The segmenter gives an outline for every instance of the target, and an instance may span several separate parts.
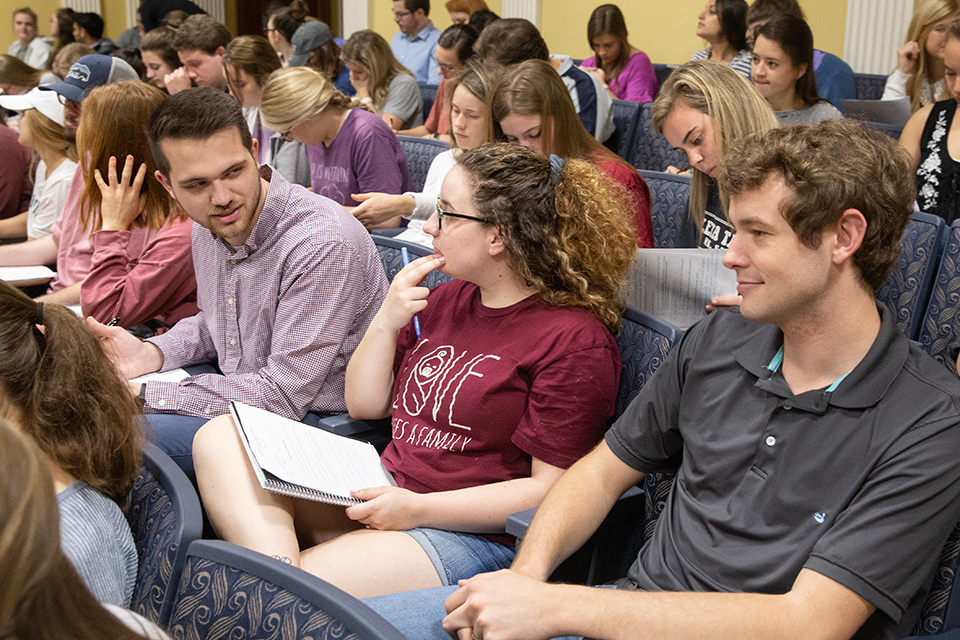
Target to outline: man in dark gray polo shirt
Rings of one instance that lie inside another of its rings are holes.
[[[742,307],[717,311],[689,331],[599,446],[563,476],[543,501],[511,569],[475,577],[447,598],[444,628],[464,640],[535,639],[567,635],[658,638],[899,638],[907,635],[917,617],[943,545],[960,512],[960,381],[900,334],[889,311],[873,300],[899,253],[899,240],[912,209],[914,190],[909,160],[893,141],[853,123],[829,122],[813,127],[790,127],[745,141],[728,152],[720,173],[721,190],[731,195],[729,217],[737,233],[723,262],[737,272]],[[593,533],[620,494],[648,473],[679,467],[677,481],[652,537],[616,590],[545,583],[548,574]],[[439,590],[369,601],[411,638],[442,637],[439,627],[423,621],[438,617]]]

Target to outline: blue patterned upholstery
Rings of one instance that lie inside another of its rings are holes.
[[[425,120],[432,109],[432,106],[435,100],[439,85],[429,84],[418,82],[423,103],[423,114]]]
[[[620,331],[617,337],[617,344],[622,363],[621,374],[614,417],[618,417],[662,363],[682,333],[679,329],[664,320],[628,307],[622,315]]]
[[[859,100],[880,100],[882,97],[887,76],[881,75],[854,73],[857,94],[856,97]]]
[[[633,147],[639,118],[640,103],[616,99],[613,102],[613,115],[615,130],[604,144],[609,149],[622,158],[627,159]]]
[[[960,260],[960,221],[955,221],[948,231],[939,268],[936,275],[928,304],[922,320],[918,340],[921,346],[932,356],[950,368],[954,367],[948,354],[951,344],[960,338]]]
[[[960,590],[953,590],[954,583],[960,562],[960,522],[954,528],[942,550],[932,586],[912,634],[923,636],[940,633],[947,630],[960,628]]]
[[[429,138],[421,138],[406,136],[398,136],[406,158],[413,186],[413,191],[421,192],[431,164],[437,155],[450,148],[447,143]]]
[[[329,584],[299,569],[274,559],[222,541],[197,541],[190,547],[167,631],[174,639],[207,640],[224,639],[241,640],[405,640],[403,635],[363,603]]]
[[[673,149],[666,139],[653,128],[650,103],[642,103],[641,107],[635,140],[630,157],[627,158],[631,164],[639,170],[664,171],[671,165],[681,168],[687,166],[688,162],[686,155]]]
[[[901,255],[889,277],[876,293],[876,299],[882,302],[894,313],[898,327],[911,339],[915,339],[919,331],[922,317],[930,292],[940,253],[940,245],[945,222],[940,217],[924,213],[914,213],[903,234]]]
[[[133,597],[130,608],[153,622],[164,624],[168,618],[189,544],[200,537],[202,532],[202,514],[195,490],[180,468],[164,453],[149,441],[144,447],[144,466],[135,481],[126,510],[140,561]]]
[[[667,79],[677,67],[679,65],[653,64],[654,69],[658,86],[658,88],[662,86]]]
[[[371,236],[378,250],[388,281],[392,281],[393,277],[403,268],[402,248],[407,248],[411,261],[424,256],[432,255],[432,250],[422,245],[408,242],[394,238],[372,234]],[[432,288],[444,282],[451,280],[452,278],[438,271],[432,271],[425,280],[425,286]]]
[[[689,218],[687,209],[690,192],[690,177],[683,175],[677,175],[653,171],[640,171],[641,175],[647,183],[651,192],[651,217],[653,228],[654,248],[688,248],[697,246],[695,228]]]

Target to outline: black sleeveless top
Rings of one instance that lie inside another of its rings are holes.
[[[920,210],[941,216],[949,226],[960,214],[960,162],[950,157],[947,147],[947,138],[957,107],[957,101],[950,99],[935,103],[926,121],[920,143],[920,160],[916,172],[916,179],[918,194],[917,201]]]

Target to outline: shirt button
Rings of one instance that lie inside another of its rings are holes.
[[[210,407],[206,407],[204,410],[204,413],[208,415],[211,413],[211,409]]]
[[[228,305],[233,306],[235,301],[233,298],[229,298],[227,301]]]
[[[161,399],[157,402],[158,406],[163,407],[165,406],[165,399]]]
[[[765,442],[767,446],[773,447],[776,443],[776,439],[775,437],[771,435],[766,438]]]
[[[236,345],[236,341],[235,339],[231,339],[230,342],[231,345]]]
[[[789,411],[793,408],[790,406],[785,406],[782,408],[786,411]]]
[[[230,262],[233,265],[237,264],[237,260],[235,259],[231,259]]]

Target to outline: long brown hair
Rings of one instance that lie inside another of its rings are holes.
[[[265,84],[271,73],[282,66],[278,57],[267,39],[261,36],[246,35],[235,38],[227,45],[222,60],[225,74],[232,94],[240,101],[240,93],[236,86],[238,78],[237,72],[242,71],[253,78],[260,88]]]
[[[124,640],[145,640],[119,621],[99,603],[89,591],[60,547],[59,512],[49,468],[42,454],[33,443],[0,419],[0,533],[0,563],[4,574],[0,584],[0,628],[19,639],[41,639],[68,638],[72,640],[99,640],[105,638]]]
[[[140,193],[146,197],[143,211],[134,221],[135,226],[159,229],[166,223],[171,212],[183,216],[182,211],[174,205],[168,194],[153,176],[156,168],[147,137],[146,130],[151,114],[168,96],[154,85],[138,81],[123,81],[95,88],[84,100],[77,135],[78,149],[85,186],[80,203],[80,219],[85,229],[96,229],[100,226],[99,211],[101,203],[101,192],[95,180],[94,170],[98,168],[105,181],[107,179],[110,156],[117,157],[117,173],[121,172],[127,155],[134,157],[134,173],[142,163],[146,163],[147,171]]]
[[[52,303],[40,305],[9,284],[0,281],[0,396],[3,400],[0,411],[20,427],[56,465],[112,499],[121,502],[129,491],[138,472],[142,448],[142,434],[134,418],[140,413],[127,385],[120,379],[96,337],[74,313],[65,307]]]
[[[610,84],[616,84],[615,88],[619,88],[619,75],[629,60],[632,47],[628,40],[628,34],[624,16],[619,7],[613,4],[606,4],[597,7],[591,15],[587,26],[588,42],[592,48],[594,40],[604,35],[614,36],[619,44],[619,53],[613,64],[611,69],[607,76],[615,79]],[[598,68],[603,66],[597,54],[596,59]]]
[[[40,79],[44,72],[42,69],[37,69],[28,65],[18,58],[7,54],[0,54],[0,82],[8,84],[33,88],[39,84]]]
[[[385,103],[391,81],[398,75],[405,74],[413,76],[395,57],[389,45],[383,37],[371,30],[360,30],[351,35],[344,44],[342,51],[343,61],[361,65],[367,70],[369,77],[369,93],[378,112],[382,111]]]
[[[547,155],[553,153],[565,158],[579,158],[594,162],[599,159],[617,161],[621,164],[634,170],[628,163],[611,152],[587,132],[578,116],[568,91],[560,77],[548,62],[537,60],[528,60],[507,68],[497,82],[489,99],[490,111],[487,140],[506,140],[499,122],[510,115],[538,115],[541,119],[542,152]]]
[[[462,152],[457,161],[469,176],[476,208],[486,223],[501,230],[512,269],[548,304],[583,308],[595,316],[614,334],[618,332],[620,316],[625,306],[622,290],[624,276],[636,253],[636,236],[632,208],[615,187],[612,179],[597,170],[590,162],[572,159],[555,168],[551,159],[519,145],[494,142]]]
[[[673,72],[660,89],[651,109],[653,125],[658,134],[662,134],[667,116],[680,104],[697,110],[709,116],[714,126],[716,155],[721,159],[724,150],[742,138],[754,133],[760,133],[777,128],[778,123],[769,104],[743,76],[728,66],[704,60],[685,63]],[[698,231],[702,231],[708,192],[708,175],[694,168],[688,210],[696,224]]]

